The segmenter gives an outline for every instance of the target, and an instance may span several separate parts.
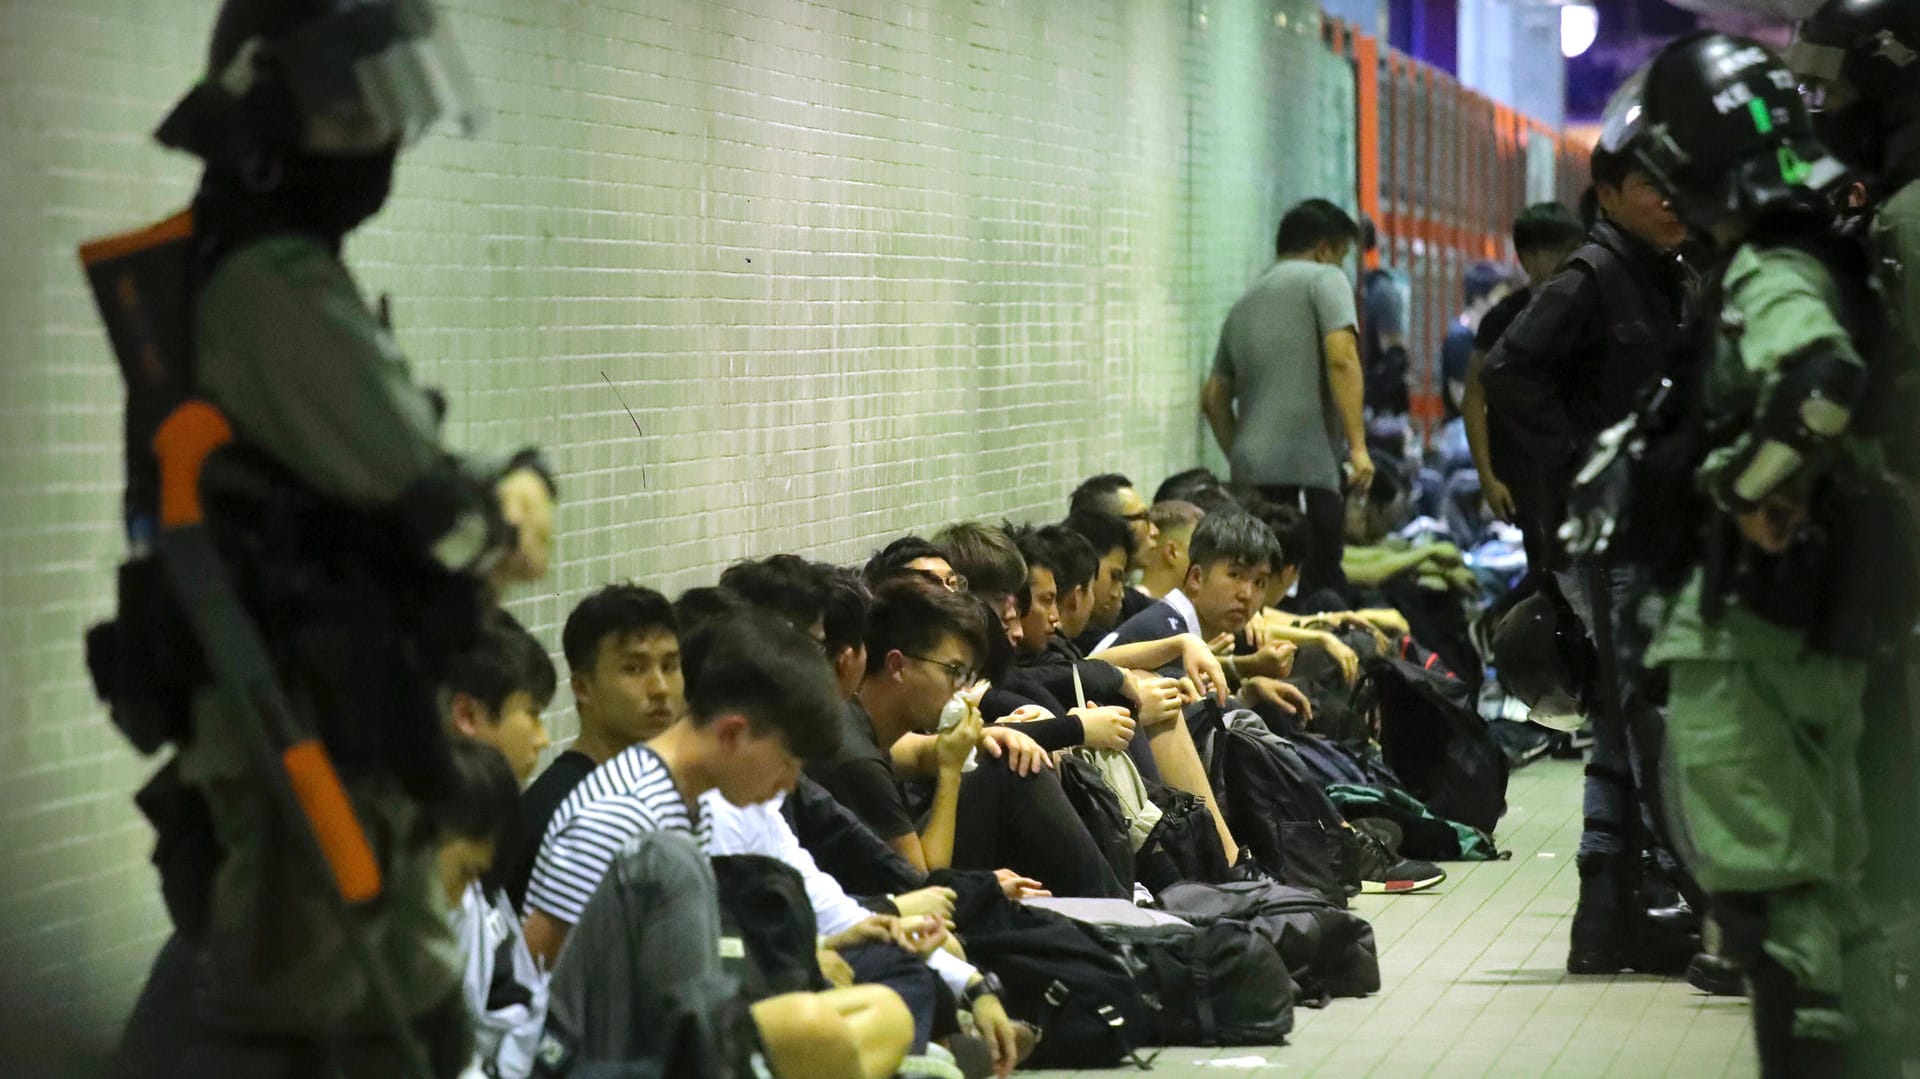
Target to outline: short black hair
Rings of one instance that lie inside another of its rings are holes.
[[[1513,224],[1512,237],[1516,252],[1522,254],[1561,250],[1576,247],[1583,241],[1587,231],[1576,214],[1558,202],[1543,202],[1530,205],[1517,216]]]
[[[841,740],[840,717],[844,706],[834,673],[818,643],[775,611],[756,608],[705,623],[682,640],[683,670],[687,687],[688,714],[694,726],[701,727],[726,714],[743,714],[756,732],[776,731],[793,754],[811,762],[836,752]]]
[[[445,681],[448,692],[468,695],[497,716],[508,697],[515,692],[526,692],[538,709],[546,707],[555,695],[557,679],[555,668],[544,647],[505,609],[494,609],[484,617],[479,637],[469,647],[453,658]]]
[[[1069,502],[1069,514],[1086,510],[1094,510],[1112,513],[1117,511],[1117,493],[1120,489],[1134,487],[1132,482],[1125,474],[1108,473],[1093,476],[1085,480],[1072,492]]]
[[[928,540],[918,535],[910,534],[895,539],[870,557],[862,572],[870,588],[877,588],[886,581],[903,574],[921,572],[909,569],[909,563],[925,558],[947,559],[945,553]]]
[[[790,625],[805,632],[822,620],[827,600],[827,580],[819,565],[793,554],[776,554],[763,559],[737,562],[721,573],[719,584],[749,603],[786,619]]]
[[[842,567],[826,567],[828,574],[828,597],[823,616],[824,642],[829,656],[836,656],[845,650],[858,648],[864,645],[871,592],[859,571]]]
[[[1204,573],[1207,567],[1224,560],[1250,565],[1266,564],[1271,571],[1282,565],[1273,531],[1258,518],[1240,509],[1209,513],[1197,526],[1190,544],[1190,565],[1200,567]]]
[[[575,673],[592,670],[602,642],[607,639],[656,632],[678,635],[679,629],[673,606],[658,592],[629,582],[609,585],[587,596],[570,613],[562,631],[562,649],[569,666]]]
[[[1020,595],[1028,590],[1027,567],[1016,546],[1000,529],[977,522],[957,522],[944,528],[933,537],[933,542],[954,570],[968,579],[969,591],[986,595]]]
[[[1097,575],[1099,558],[1086,538],[1077,532],[1062,525],[1047,525],[1037,530],[1036,536],[1048,549],[1052,560],[1049,567],[1054,574],[1057,586],[1064,593],[1076,588],[1089,586]]]
[[[1288,210],[1279,223],[1275,245],[1276,255],[1282,257],[1311,251],[1323,244],[1353,244],[1361,239],[1361,229],[1352,216],[1331,201],[1321,198],[1311,198],[1298,203]]]
[[[925,654],[947,636],[959,637],[972,650],[977,664],[987,663],[989,634],[982,612],[992,619],[992,632],[1004,638],[997,616],[977,595],[951,592],[937,584],[909,574],[889,581],[875,591],[868,618],[867,641],[869,674],[883,670],[886,656],[895,650],[908,654]]]
[[[1291,504],[1267,501],[1256,514],[1270,529],[1276,541],[1276,561],[1271,568],[1276,571],[1285,567],[1303,565],[1314,556],[1314,534],[1308,518],[1299,508]]]
[[[1064,527],[1077,533],[1085,539],[1095,552],[1096,563],[1115,549],[1126,551],[1130,557],[1133,549],[1133,532],[1125,519],[1110,513],[1088,510],[1084,510],[1069,515],[1063,523]]]
[[[751,610],[753,606],[729,589],[717,586],[698,586],[684,591],[674,602],[674,610],[682,638],[695,634],[709,623]]]
[[[1205,509],[1190,501],[1174,499],[1155,502],[1149,511],[1149,519],[1162,534],[1178,530],[1191,530],[1208,514]]]
[[[1197,491],[1209,488],[1220,488],[1222,484],[1218,477],[1207,468],[1194,468],[1168,476],[1155,492],[1154,502],[1180,501],[1197,502],[1192,496]]]
[[[442,842],[457,840],[487,841],[493,844],[496,863],[502,863],[510,856],[520,825],[520,787],[509,762],[499,748],[472,738],[450,739],[451,764],[445,785],[429,805],[429,816],[437,839]]]
[[[1578,216],[1585,230],[1590,232],[1599,220],[1600,212],[1599,196],[1597,186],[1590,183],[1583,191],[1578,207]]]

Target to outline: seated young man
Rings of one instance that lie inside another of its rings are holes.
[[[519,785],[507,760],[496,746],[465,736],[453,741],[449,788],[433,808],[432,817],[439,842],[438,867],[458,945],[466,965],[461,990],[473,1023],[475,1063],[487,1073],[505,1079],[524,1079],[532,1074],[547,1013],[548,976],[535,964],[520,935],[520,926],[504,893],[483,884],[494,864],[496,855],[510,841],[519,818]],[[471,669],[476,659],[470,654],[464,661]]]
[[[455,733],[451,793],[434,815],[442,838],[438,865],[450,904],[455,935],[467,965],[462,991],[474,1020],[476,1057],[491,1074],[507,1079],[530,1076],[546,1012],[547,977],[534,963],[521,935],[520,921],[505,891],[498,887],[490,871],[515,849],[520,818],[520,785],[529,777],[547,740],[539,715],[555,693],[556,671],[544,648],[507,612],[491,612],[478,640],[451,664],[447,681],[449,723]]]
[[[1181,586],[1103,639],[1093,658],[1156,669],[1168,676],[1179,676],[1192,640],[1231,642],[1264,604],[1267,584],[1275,564],[1281,561],[1273,533],[1262,521],[1242,511],[1208,513],[1195,530],[1190,547],[1190,566]],[[1249,655],[1227,655],[1221,662],[1226,682],[1249,704],[1270,703],[1290,713],[1310,707],[1303,693],[1283,680],[1290,672],[1295,646],[1282,641],[1268,641]]]
[[[505,609],[491,612],[477,644],[451,664],[447,688],[450,694],[448,720],[455,733],[496,748],[508,761],[518,784],[525,784],[534,774],[540,753],[550,742],[541,716],[555,694],[557,674],[544,648]],[[507,855],[510,847],[502,847],[498,854]]]
[[[955,572],[940,549],[919,535],[907,535],[893,541],[872,555],[861,572],[868,589],[876,589],[888,580],[907,572],[922,574],[951,591],[966,592],[969,588],[968,580]]]
[[[1102,660],[1088,660],[1065,634],[1077,626],[1056,615],[1059,631],[1046,638],[1044,648],[1024,661],[1026,671],[1034,675],[1042,692],[1073,694],[1072,678],[1077,670],[1089,703],[1126,702],[1140,716],[1140,726],[1128,748],[1147,747],[1158,780],[1199,797],[1211,813],[1229,865],[1245,877],[1264,872],[1234,838],[1219,807],[1205,769],[1182,716],[1183,707],[1199,698],[1181,688],[1187,679],[1176,680],[1147,671],[1119,668]],[[1092,588],[1096,564],[1091,548],[1079,534],[1058,525],[1036,529],[1020,545],[1029,562],[1036,610],[1062,611],[1087,605],[1072,598]],[[1042,626],[1030,615],[1026,632],[1029,643],[1042,631]],[[1053,600],[1055,592],[1067,598]]]
[[[543,837],[527,893],[526,937],[533,954],[551,964],[620,847],[642,833],[665,829],[688,831],[705,841],[707,828],[698,796],[715,788],[737,806],[762,802],[792,787],[803,761],[830,755],[839,745],[840,704],[831,672],[815,641],[776,618],[756,613],[731,616],[683,644],[688,654],[701,650],[700,678],[687,688],[687,713],[658,734],[627,748],[593,771],[560,805]]]
[[[1062,523],[1064,527],[1081,535],[1095,551],[1097,562],[1096,580],[1092,594],[1092,605],[1085,627],[1072,639],[1083,651],[1090,652],[1096,643],[1123,622],[1152,604],[1152,598],[1127,585],[1129,569],[1135,558],[1133,551],[1135,535],[1125,519],[1101,511],[1085,509],[1068,516]]]
[[[1149,510],[1149,516],[1157,531],[1157,539],[1142,560],[1143,572],[1139,590],[1154,599],[1159,599],[1178,588],[1184,580],[1189,562],[1189,549],[1193,532],[1207,512],[1195,503],[1179,500],[1155,503]]]
[[[503,860],[506,891],[517,908],[524,912],[527,887],[539,846],[558,807],[592,771],[637,742],[665,728],[676,719],[685,696],[676,622],[672,606],[658,592],[628,583],[607,586],[581,600],[568,617],[562,632],[562,647],[568,666],[581,733],[532,783],[522,797],[521,825],[512,852]]]
[[[926,887],[890,898],[897,915],[874,914],[854,900],[834,877],[822,871],[781,812],[785,794],[754,805],[736,806],[716,791],[707,791],[700,803],[709,831],[708,852],[713,855],[754,854],[777,859],[801,873],[815,917],[824,966],[844,964],[856,982],[892,987],[907,1003],[915,1024],[914,1053],[924,1053],[931,1038],[951,1034],[951,1007],[944,1008],[949,1024],[936,1023],[942,1011],[931,980],[935,973],[971,1011],[991,1057],[1017,1053],[1018,1032],[982,974],[956,954],[941,949],[955,896],[950,888]],[[682,611],[682,631],[691,639],[705,633],[711,620],[739,613],[740,607],[755,607],[794,626],[812,625],[821,631],[842,699],[849,697],[864,674],[864,640],[859,648],[862,665],[854,672],[841,644],[852,620],[864,631],[867,595],[857,576],[819,563],[797,568],[790,556],[774,556],[759,563],[742,563],[729,570],[733,585],[720,588],[723,593],[744,592],[736,604],[712,603],[705,614]],[[701,672],[690,648],[686,676],[697,683]]]
[[[1087,513],[1108,514],[1122,519],[1129,527],[1131,534],[1128,569],[1130,574],[1137,575],[1144,570],[1144,557],[1157,540],[1157,529],[1148,512],[1149,508],[1128,477],[1116,473],[1096,475],[1084,481],[1070,496],[1068,515]],[[1129,617],[1137,609],[1129,609],[1121,618]]]
[[[988,624],[998,617],[976,597],[950,592],[928,581],[902,576],[877,589],[868,620],[866,675],[843,715],[844,741],[840,752],[809,767],[809,774],[918,869],[952,868],[1015,871],[1062,895],[1126,896],[1132,882],[1118,882],[1069,803],[1043,749],[1009,726],[982,727],[975,674],[986,652]],[[931,804],[923,823],[916,824],[897,778],[931,781]],[[1037,886],[1033,881],[1002,878],[1013,893]],[[951,703],[956,721],[942,730],[942,715]]]
[[[584,907],[573,940],[553,970],[543,1054],[569,1060],[575,1073],[592,1064],[651,1064],[718,1079],[806,1079],[825,1075],[880,1079],[896,1074],[910,1047],[914,1023],[899,995],[884,986],[871,985],[784,994],[749,1003],[720,965],[721,921],[715,878],[706,855],[692,835],[673,829],[636,834],[612,859],[605,880]]]

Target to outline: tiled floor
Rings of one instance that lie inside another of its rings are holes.
[[[1747,1076],[1756,1072],[1745,1000],[1704,996],[1683,983],[1633,975],[1576,978],[1564,974],[1567,924],[1578,888],[1573,860],[1580,827],[1580,766],[1574,762],[1543,761],[1514,774],[1497,839],[1511,861],[1448,864],[1450,879],[1431,892],[1399,897],[1359,896],[1353,906],[1373,922],[1381,956],[1383,991],[1365,1000],[1337,1000],[1323,1011],[1299,1010],[1289,1046],[1166,1050],[1151,1074],[1158,1079],[1220,1079],[1244,1075],[1419,1077],[1686,1077]],[[1029,1073],[1054,1076],[1143,1075],[1130,1070]]]

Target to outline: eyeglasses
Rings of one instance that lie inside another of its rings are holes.
[[[930,664],[943,670],[947,675],[955,689],[960,689],[977,681],[978,675],[969,665],[959,662],[946,662],[910,653],[901,653],[909,658]]]
[[[1136,513],[1120,515],[1122,519],[1132,523],[1145,522],[1149,520],[1150,514],[1149,510],[1143,510]]]

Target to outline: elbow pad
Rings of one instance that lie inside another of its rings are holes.
[[[1762,406],[1743,447],[1721,471],[1715,490],[1716,500],[1731,513],[1748,512],[1801,472],[1810,456],[1848,430],[1867,381],[1866,369],[1852,357],[1841,354],[1824,344],[1786,369]]]

